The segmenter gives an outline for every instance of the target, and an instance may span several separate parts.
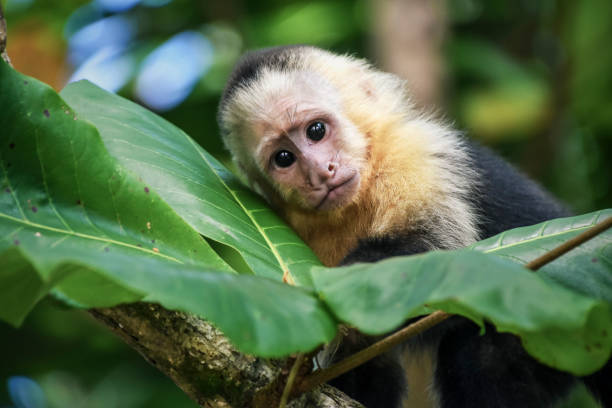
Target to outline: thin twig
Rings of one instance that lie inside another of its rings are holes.
[[[441,311],[437,311],[427,316],[422,318],[415,322],[335,364],[330,367],[316,372],[304,378],[296,387],[295,393],[301,393],[309,391],[317,386],[341,375],[400,344],[406,340],[429,329],[447,319],[453,315]],[[569,251],[606,230],[612,226],[612,216],[580,234],[547,252],[543,255],[526,264],[525,267],[534,271],[551,262]]]
[[[612,218],[611,216],[573,238],[567,241],[526,264],[525,267],[534,271],[551,262],[572,249],[587,241],[611,227],[612,227]]]
[[[285,408],[289,397],[291,394],[292,389],[300,367],[304,359],[304,353],[299,353],[290,371],[287,381],[283,391],[279,405],[279,408]]]
[[[364,349],[348,357],[326,369],[319,370],[303,379],[296,388],[296,393],[302,393],[310,390],[317,386],[341,375],[400,344],[407,339],[420,333],[447,319],[451,315],[441,311],[437,311],[421,319],[392,334]]]

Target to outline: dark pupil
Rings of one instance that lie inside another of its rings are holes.
[[[277,166],[282,167],[289,167],[295,161],[295,157],[294,156],[291,152],[284,150],[277,152],[274,159]]]
[[[308,127],[306,132],[308,137],[312,140],[317,141],[321,140],[324,136],[326,131],[325,126],[322,122],[315,122],[308,126]]]

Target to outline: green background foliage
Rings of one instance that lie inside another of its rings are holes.
[[[444,54],[448,72],[445,108],[448,117],[473,137],[495,148],[553,191],[578,213],[611,206],[612,135],[612,54],[606,52],[611,33],[612,3],[603,0],[530,2],[461,0],[447,2],[449,33]],[[115,13],[130,18],[138,29],[136,40],[128,53],[139,63],[154,48],[178,32],[189,28],[206,34],[215,48],[213,64],[183,103],[161,115],[185,131],[222,162],[228,161],[219,141],[215,118],[217,99],[234,60],[246,49],[289,43],[302,42],[373,58],[370,3],[363,1],[215,1],[175,0],[158,8],[141,6]],[[0,381],[19,373],[38,379],[55,406],[116,407],[195,406],[166,379],[162,378],[109,334],[77,312],[60,310],[48,300],[36,307],[20,331],[0,323]],[[73,68],[67,62],[69,36],[94,18],[87,1],[73,0],[59,2],[3,0],[9,27],[9,52],[17,68],[61,89]],[[550,273],[549,277],[575,288],[583,288],[581,268],[574,268],[574,282]],[[221,246],[209,241],[217,253],[232,253],[233,242],[218,238]],[[118,91],[125,96],[135,98],[135,78]],[[153,248],[151,240],[144,241],[136,228],[133,245]],[[146,197],[171,198],[159,184]],[[600,288],[607,275],[594,273],[590,288]],[[224,256],[236,270],[248,272],[250,263],[230,262],[231,257]],[[132,180],[132,184],[143,191],[147,180]],[[177,242],[168,242],[161,252],[176,250]],[[0,384],[0,404],[9,400]],[[29,216],[44,217],[42,209],[34,215],[29,204]],[[133,209],[134,222],[144,215]],[[72,216],[84,216],[77,206]],[[199,249],[208,247],[204,241],[197,243]],[[4,128],[0,133],[0,141],[4,140]],[[121,161],[120,151],[114,159]],[[118,186],[108,185],[111,192]],[[130,291],[121,295],[136,295]]]

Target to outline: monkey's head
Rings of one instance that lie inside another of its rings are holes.
[[[219,119],[225,142],[237,165],[252,187],[277,207],[326,212],[340,209],[356,201],[359,195],[363,168],[367,153],[367,139],[345,112],[344,103],[347,96],[322,67],[339,57],[315,48],[296,46],[270,49],[246,55],[237,65],[228,83],[220,104]]]

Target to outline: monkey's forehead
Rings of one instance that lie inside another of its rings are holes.
[[[288,71],[282,72],[264,69],[255,81],[246,86],[237,89],[231,99],[220,113],[221,125],[228,130],[256,123],[262,123],[284,128],[292,125],[308,116],[308,112],[318,110],[322,112],[340,111],[341,107],[339,94],[333,85],[319,74],[313,71]]]

